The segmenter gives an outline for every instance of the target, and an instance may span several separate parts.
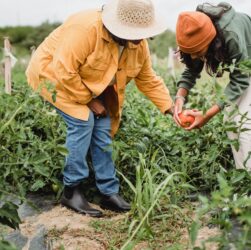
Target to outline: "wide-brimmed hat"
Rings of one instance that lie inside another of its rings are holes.
[[[157,14],[151,0],[112,0],[103,7],[102,14],[102,21],[105,26],[111,33],[120,38],[130,40],[137,40],[147,38],[154,36],[163,32],[167,29],[167,24],[164,20],[159,13]]]

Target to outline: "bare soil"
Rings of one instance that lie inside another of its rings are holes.
[[[38,230],[42,226],[46,229],[47,235],[47,245],[48,249],[53,250],[109,250],[109,239],[105,239],[103,233],[96,230],[89,224],[95,220],[114,221],[122,220],[125,216],[124,214],[111,213],[107,211],[104,211],[106,217],[96,219],[77,213],[60,205],[57,205],[49,211],[44,212],[38,215],[31,216],[25,218],[20,226],[20,230],[23,235],[31,239],[37,234]],[[197,246],[201,246],[201,242],[213,236],[219,235],[219,229],[204,227],[199,231],[199,235],[196,244]],[[147,242],[140,242],[133,250],[138,250],[149,249]],[[185,246],[188,241],[188,234],[185,228],[181,240]],[[211,250],[217,250],[217,245],[211,243],[206,245],[206,249]],[[29,250],[29,240],[23,249],[24,250]],[[91,206],[101,209],[94,205]]]

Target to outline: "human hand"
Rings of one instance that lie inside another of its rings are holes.
[[[206,124],[209,120],[210,119],[205,113],[204,115],[202,111],[194,110],[186,110],[185,113],[186,115],[190,115],[194,117],[195,119],[193,123],[188,127],[184,128],[185,129],[189,131],[196,128],[200,128]]]
[[[181,127],[185,128],[190,126],[195,120],[194,116],[188,115],[187,114],[187,110],[183,110],[182,113],[179,114],[179,117],[181,124],[180,123]]]
[[[107,112],[104,106],[100,100],[98,99],[92,99],[87,105],[90,109],[96,116],[105,117],[107,114]]]
[[[175,122],[178,126],[181,126],[181,122],[179,116],[180,113],[182,113],[182,111],[185,99],[181,96],[177,98],[176,96],[176,98],[174,108],[173,114],[173,118]]]

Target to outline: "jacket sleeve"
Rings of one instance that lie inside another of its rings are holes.
[[[92,98],[92,94],[87,87],[86,87],[79,74],[79,69],[80,65],[84,64],[88,55],[91,53],[91,47],[90,34],[88,34],[88,31],[77,25],[67,27],[64,31],[63,37],[60,43],[56,49],[53,59],[53,65],[54,71],[56,78],[68,94],[70,99],[74,102],[83,104],[87,104]]]
[[[200,74],[203,68],[204,64],[204,62],[200,60],[197,59],[192,61],[193,65],[193,68],[188,68],[187,66],[181,76],[181,79],[178,81],[177,86],[180,88],[184,88],[188,90],[188,91],[193,88],[196,83],[196,81],[199,77],[200,79]]]
[[[228,49],[228,51],[230,63],[234,60],[236,66],[232,72],[230,72],[230,80],[225,89],[224,92],[226,96],[229,101],[233,101],[240,97],[244,91],[248,88],[249,84],[249,75],[241,72],[238,68],[238,64],[243,61],[247,59],[248,59],[248,54],[246,50],[247,45],[241,46],[239,40],[235,34],[233,33],[226,45]]]
[[[157,76],[152,68],[150,53],[148,48],[147,41],[146,43],[145,50],[146,56],[146,58],[141,69],[139,73],[135,79],[135,81],[137,88],[155,104],[162,113],[164,113],[171,108],[173,103],[169,93],[169,91],[164,83],[163,79]]]

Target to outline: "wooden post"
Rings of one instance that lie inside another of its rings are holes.
[[[10,42],[8,37],[5,37],[4,40],[4,54],[5,52],[4,66],[5,84],[5,91],[7,94],[11,94],[11,64],[10,49],[11,47]]]

